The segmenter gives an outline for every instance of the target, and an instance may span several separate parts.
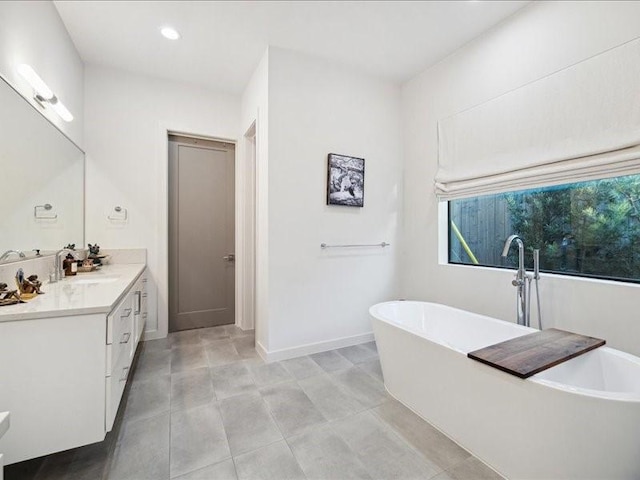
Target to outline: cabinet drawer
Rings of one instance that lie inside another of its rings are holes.
[[[129,293],[108,316],[107,319],[107,334],[106,343],[111,345],[115,341],[119,342],[121,338],[121,329],[123,325],[122,318],[130,317],[133,313],[133,296]]]
[[[126,357],[129,362],[134,354],[134,345],[136,341],[134,327],[134,317],[131,298],[128,296],[123,303],[110,314],[107,320],[112,326],[111,331],[111,343],[107,345],[107,368],[106,375],[110,375],[114,370],[115,365],[120,361],[121,357]]]
[[[112,375],[106,378],[106,411],[105,422],[106,431],[111,431],[126,384],[130,371],[131,364],[128,358],[123,355],[112,370]]]

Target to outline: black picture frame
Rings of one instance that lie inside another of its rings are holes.
[[[364,207],[365,168],[365,159],[341,154],[329,153],[327,160],[327,194],[326,199],[327,205],[334,205],[354,207]]]

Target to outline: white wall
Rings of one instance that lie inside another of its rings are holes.
[[[268,269],[268,335],[266,347],[271,358],[280,358],[365,340],[372,332],[368,309],[372,304],[396,297],[398,289],[397,261],[399,249],[399,216],[401,197],[400,90],[396,85],[354,72],[350,68],[277,48],[269,48],[268,110],[269,124],[268,201]],[[345,154],[366,158],[364,208],[326,206],[327,153]],[[391,248],[368,248],[321,251],[320,244],[378,243],[383,241],[390,242]]]
[[[515,292],[510,283],[513,274],[507,271],[440,264],[438,256],[438,204],[433,193],[433,180],[437,165],[437,142],[436,127],[438,119],[454,114],[640,36],[640,2],[607,2],[534,2],[492,30],[410,81],[403,87],[402,98],[405,162],[405,179],[404,238],[406,249],[402,261],[402,290],[406,297],[443,303],[511,321],[515,319]],[[637,302],[640,286],[557,276],[543,276],[541,283],[541,299],[545,327],[553,326],[607,339],[608,345],[640,355],[640,324],[637,320]]]
[[[233,95],[222,94],[192,86],[138,75],[112,69],[88,65],[86,69],[85,102],[87,167],[86,184],[86,241],[91,244],[97,242],[106,248],[146,248],[151,281],[157,289],[151,288],[149,302],[149,323],[146,338],[154,338],[166,335],[168,326],[167,313],[167,149],[167,130],[235,140],[239,129],[239,99]],[[116,205],[128,209],[129,218],[127,223],[110,222],[106,217]]]
[[[0,74],[77,144],[83,147],[84,66],[53,3],[49,1],[0,1]],[[71,122],[65,122],[49,108],[43,109],[34,101],[32,87],[17,73],[16,66],[22,63],[30,64],[76,118]]]

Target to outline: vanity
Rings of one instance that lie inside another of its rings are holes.
[[[143,332],[147,313],[147,277],[145,263],[107,265],[98,271],[67,278],[57,283],[46,284],[42,287],[46,293],[27,303],[0,308],[0,412],[11,412],[11,428],[0,440],[0,450],[4,455],[4,463],[9,464],[101,441],[111,429],[130,373],[133,357]]]
[[[44,293],[25,303],[0,307],[0,412],[10,412],[12,427],[6,430],[9,421],[0,419],[0,461],[9,464],[101,441],[112,428],[131,370],[132,362],[147,319],[147,291],[146,252],[142,250],[123,260],[90,273],[84,273],[42,286]],[[85,152],[42,114],[43,110],[31,104],[0,74],[0,159],[3,214],[0,219],[0,278],[12,290],[17,269],[22,267],[26,275],[36,274],[44,283],[53,271],[54,253],[70,243],[82,250],[87,246],[85,235]],[[125,228],[127,223],[117,219],[119,228]],[[100,237],[100,230],[92,234]]]

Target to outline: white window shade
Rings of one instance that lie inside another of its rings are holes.
[[[549,185],[629,174],[640,173],[640,40],[636,39],[485,103],[440,121],[438,125],[439,168],[435,179],[437,195],[443,200]]]

